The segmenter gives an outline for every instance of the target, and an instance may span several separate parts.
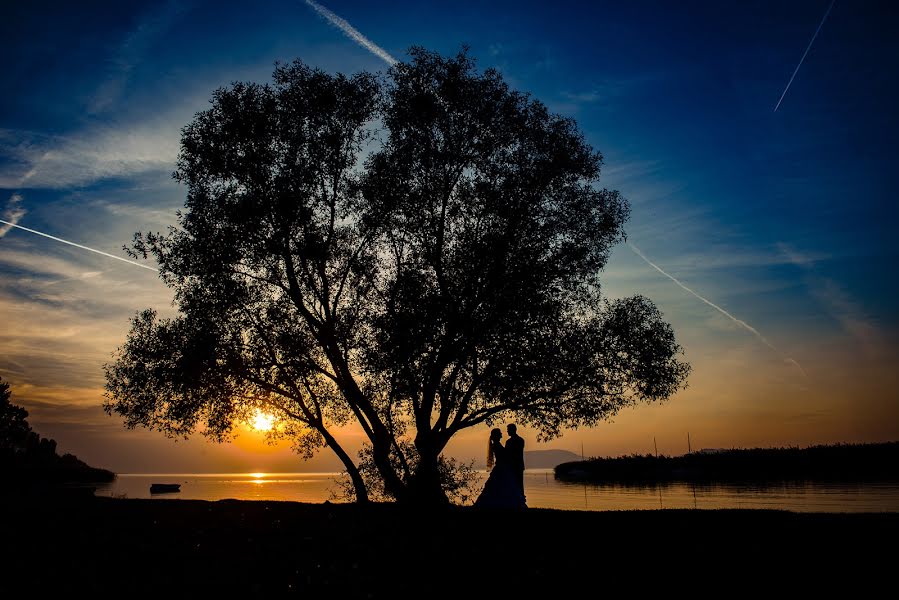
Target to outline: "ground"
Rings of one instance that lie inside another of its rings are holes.
[[[782,511],[688,510],[585,512],[531,509],[524,512],[487,512],[461,508],[421,514],[393,505],[317,505],[286,502],[30,498],[2,495],[2,588],[29,592],[34,598],[71,593],[123,597],[155,595],[182,596],[359,598],[601,597],[616,589],[640,597],[650,594],[739,595],[753,589],[770,593],[851,590],[854,597],[893,584],[899,514],[801,514]]]

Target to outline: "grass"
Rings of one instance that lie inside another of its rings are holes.
[[[522,512],[485,512],[462,506],[438,512],[414,512],[392,504],[364,506],[281,502],[158,500],[92,498],[75,501],[0,496],[4,589],[25,591],[40,597],[77,589],[80,595],[117,596],[281,597],[294,594],[318,598],[586,597],[622,588],[643,596],[649,590],[682,587],[708,592],[712,581],[722,578],[730,589],[812,589],[817,583],[832,590],[840,582],[861,594],[867,586],[891,584],[893,558],[888,549],[899,533],[899,514],[810,514],[779,511],[674,511],[582,512],[532,509]]]

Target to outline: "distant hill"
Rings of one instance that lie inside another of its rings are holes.
[[[525,464],[526,468],[553,468],[562,463],[581,460],[581,456],[572,452],[564,450],[536,450],[534,451],[525,451]]]
[[[678,456],[637,455],[613,458],[595,458],[584,461],[572,461],[555,466],[555,477],[560,480],[597,483],[614,482],[646,483],[672,481],[716,482],[835,481],[899,481],[899,442],[868,444],[844,444],[812,446],[807,448],[765,448],[700,451]]]

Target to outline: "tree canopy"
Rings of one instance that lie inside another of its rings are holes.
[[[10,386],[0,378],[0,449],[22,449],[31,443],[36,446],[38,439],[37,435],[33,432],[27,421],[28,413],[25,409],[12,403]]]
[[[181,436],[198,429],[220,440],[229,437],[236,421],[261,408],[283,417],[287,432],[306,456],[327,445],[345,464],[360,502],[368,498],[364,469],[374,471],[387,494],[402,501],[431,503],[445,500],[447,464],[441,456],[449,440],[462,429],[512,418],[551,439],[567,428],[592,425],[635,403],[665,400],[685,383],[688,372],[672,331],[652,302],[641,296],[611,301],[602,299],[599,277],[613,247],[622,240],[630,206],[618,192],[598,188],[602,158],[585,140],[574,120],[553,114],[538,100],[509,88],[496,70],[479,71],[465,51],[449,58],[415,47],[408,62],[396,63],[385,76],[330,74],[298,62],[276,65],[272,84],[238,83],[215,91],[210,106],[184,128],[175,178],[187,187],[185,210],[167,234],[137,234],[130,250],[135,257],[155,257],[163,280],[174,290],[179,315],[162,320],[149,310],[136,315],[126,341],[107,368],[107,412],[122,414],[128,427],[144,426]],[[363,461],[352,458],[333,435],[334,428],[352,422],[361,428],[370,444]]]

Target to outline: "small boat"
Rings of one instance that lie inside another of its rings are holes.
[[[166,483],[153,483],[150,487],[150,494],[172,493],[176,493],[180,492],[180,484]]]

